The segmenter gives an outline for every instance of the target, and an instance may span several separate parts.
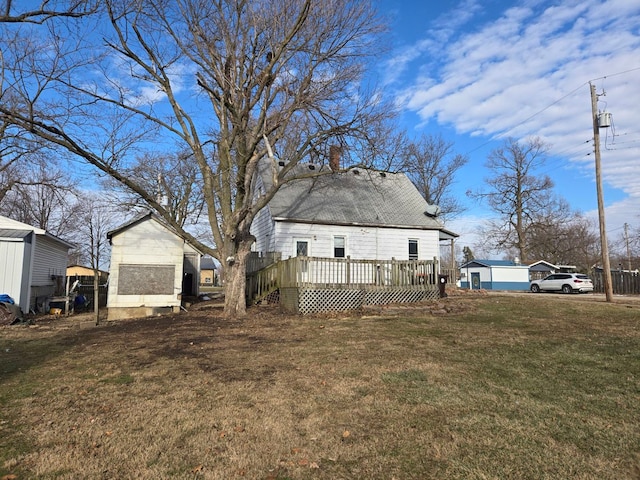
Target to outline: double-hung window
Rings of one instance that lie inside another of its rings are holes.
[[[334,239],[334,258],[345,258],[346,254],[346,241],[344,236],[335,236]]]
[[[408,250],[409,254],[408,256],[409,260],[418,260],[418,240],[416,239],[409,239],[408,242]]]

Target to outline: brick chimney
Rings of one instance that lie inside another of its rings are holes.
[[[332,171],[336,172],[336,171],[340,170],[341,164],[340,166],[342,147],[335,145],[331,145],[329,148],[329,165]]]

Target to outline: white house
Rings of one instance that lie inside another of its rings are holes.
[[[132,220],[112,231],[107,236],[112,246],[107,305],[109,319],[141,317],[170,312],[179,312],[182,298],[186,296],[198,296],[198,290],[201,253],[155,215],[149,213]]]
[[[8,294],[19,305],[23,312],[34,311],[45,312],[48,307],[48,301],[51,297],[65,294],[65,279],[68,257],[68,251],[73,245],[48,233],[44,230],[11,219],[0,215],[0,293]]]
[[[555,265],[549,262],[542,260],[529,264],[529,271],[531,280],[537,279],[541,279],[545,277],[550,274],[558,272],[576,272],[576,265]]]
[[[472,260],[460,266],[461,288],[472,289],[503,290],[529,290],[529,269],[528,265],[517,264],[513,261],[499,260]]]
[[[448,231],[437,217],[437,208],[428,204],[405,174],[384,172],[359,168],[343,171],[332,171],[327,167],[322,167],[327,174],[296,180],[282,185],[271,201],[258,215],[252,224],[252,233],[256,238],[253,250],[262,253],[279,252],[283,259],[298,256],[371,260],[439,260],[439,240],[449,240],[459,235]],[[273,181],[270,167],[263,164],[260,179],[262,189]],[[319,167],[312,165],[297,165],[295,175],[318,173]]]

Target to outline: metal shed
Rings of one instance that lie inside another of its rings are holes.
[[[68,256],[68,251],[73,245],[48,233],[44,230],[16,221],[0,215],[0,293],[7,293],[24,312],[33,311],[46,311],[48,304],[47,299],[53,296],[64,294],[64,285]]]

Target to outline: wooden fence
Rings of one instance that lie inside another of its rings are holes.
[[[94,296],[95,294],[93,285],[79,285],[76,291],[84,296],[87,302],[84,308],[86,309],[93,310],[95,301]],[[107,285],[99,285],[99,299],[98,304],[100,308],[106,307],[107,301],[107,292],[108,288]]]
[[[613,293],[619,295],[640,294],[640,272],[618,271],[612,271],[611,274],[612,279]],[[604,293],[604,275],[602,271],[594,271],[591,277],[594,284],[594,291],[598,293]]]

